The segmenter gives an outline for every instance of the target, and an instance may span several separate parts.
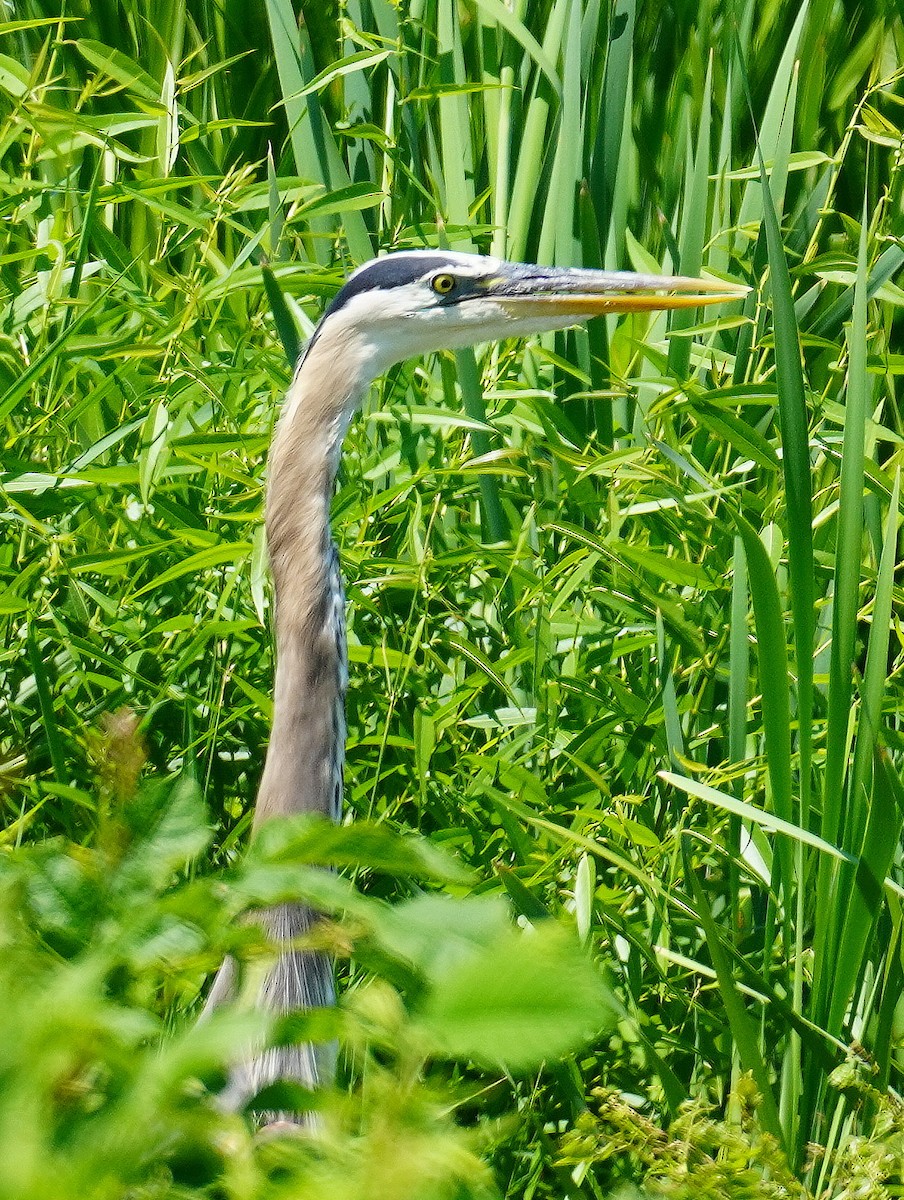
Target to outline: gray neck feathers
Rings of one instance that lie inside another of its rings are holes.
[[[275,589],[276,663],[272,733],[255,813],[255,826],[271,815],[318,811],[337,819],[340,811],[345,732],[344,699],[347,678],[343,595],[337,555],[330,535],[329,508],[345,428],[364,384],[356,367],[359,358],[327,336],[319,336],[295,375],[272,446],[266,508],[267,541]]]

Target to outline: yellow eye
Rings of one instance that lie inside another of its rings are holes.
[[[431,284],[434,291],[441,295],[445,295],[451,292],[455,285],[455,281],[454,277],[448,274],[439,274],[432,279]]]

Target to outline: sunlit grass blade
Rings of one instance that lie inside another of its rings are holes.
[[[46,665],[34,629],[29,627],[27,638],[27,653],[33,676],[35,688],[39,702],[44,735],[56,782],[62,784],[68,782],[65,747],[56,715],[50,681],[47,674]]]
[[[735,797],[692,779],[666,771],[659,774],[668,783],[687,793],[765,830],[779,835],[795,845],[810,847],[831,861],[854,865],[856,861],[853,856],[826,842],[817,835],[802,827],[751,805]]]
[[[596,137],[592,155],[590,181],[597,226],[606,244],[612,221],[619,164],[622,159],[622,141],[625,130],[626,113],[630,110],[630,79],[636,15],[636,0],[620,0],[611,11],[604,81],[599,110],[596,116]]]
[[[698,276],[702,267],[703,250],[707,219],[707,206],[709,181],[712,88],[712,58],[708,63],[702,103],[702,112],[691,171],[687,173],[692,183],[683,199],[680,239],[680,260],[676,267],[683,275]],[[689,337],[676,336],[669,341],[668,371],[681,381],[686,377],[690,368],[691,341]],[[671,332],[678,333],[689,328],[696,322],[696,309],[673,313],[670,325]],[[688,142],[688,156],[692,150]]]
[[[842,323],[852,311],[855,290],[853,286],[844,290],[841,294],[812,325],[810,332],[819,337],[833,337],[841,327]],[[877,259],[870,271],[867,292],[868,298],[873,298],[882,286],[894,277],[904,263],[904,250],[895,244],[887,247]]]
[[[467,348],[454,352],[458,378],[465,413],[473,420],[485,426],[487,421],[487,416],[476,359],[472,349]],[[502,506],[497,481],[493,476],[482,472],[479,477],[481,500],[488,539],[494,542],[507,541],[510,533],[509,524]],[[474,429],[470,435],[475,457],[482,457],[490,452],[492,445],[488,434],[479,429]]]
[[[521,46],[529,58],[543,71],[556,93],[560,92],[561,84],[557,70],[554,55],[550,55],[545,47],[541,45],[523,21],[500,0],[475,0],[475,5],[487,19],[489,25],[497,26]]]
[[[742,516],[733,515],[745,552],[750,594],[753,605],[756,635],[758,673],[762,699],[763,735],[772,796],[776,814],[785,821],[793,822],[794,813],[791,764],[790,676],[783,613],[774,572],[761,538]]]
[[[438,0],[438,17],[437,28],[440,80],[449,91],[438,98],[442,171],[441,177],[447,220],[461,231],[452,242],[452,248],[466,251],[475,249],[466,232],[474,198],[467,96],[456,89],[466,86],[457,7],[453,0]]]
[[[582,173],[581,152],[581,25],[579,4],[571,4],[564,39],[562,82],[562,97],[550,181],[540,234],[538,260],[564,266],[574,264],[577,247],[576,230],[576,210]]]
[[[690,852],[691,841],[686,835],[682,841],[686,881],[694,897],[696,916],[704,932],[717,979],[729,1026],[743,1068],[751,1073],[760,1094],[760,1119],[764,1127],[782,1144],[784,1137],[768,1069],[762,1053],[757,1026],[748,1012],[738,991],[728,956],[722,945],[720,932],[713,918],[709,903],[697,875]]]
[[[350,181],[316,94],[303,95],[307,85],[315,75],[310,58],[302,44],[297,19],[288,0],[266,0],[266,9],[295,160],[297,173],[304,178],[321,182],[328,191],[349,187]],[[373,255],[371,240],[360,212],[349,210],[343,214],[343,223],[350,250],[356,263],[365,261]],[[320,242],[315,239],[315,248],[321,253]]]
[[[490,251],[493,256],[502,258],[506,256],[505,231],[509,198],[512,144],[512,118],[514,69],[505,59],[503,34],[497,23],[478,4],[477,15],[480,31],[480,58],[481,80],[485,86],[481,94],[481,98],[487,145],[487,174],[491,196],[489,204],[493,229]]]
[[[546,156],[546,143],[553,105],[558,103],[558,96],[546,77],[535,77],[522,118],[522,129],[508,212],[508,255],[517,260],[527,257],[532,223],[535,218],[538,187]],[[569,8],[568,0],[554,0],[542,43],[543,53],[549,61],[558,60]]]
[[[823,805],[825,829],[834,838],[840,832],[845,845],[845,828],[852,817],[841,809],[844,792],[844,779],[849,743],[848,732],[853,684],[852,676],[860,594],[864,505],[865,427],[869,405],[870,380],[867,371],[867,259],[868,213],[864,210],[860,233],[854,305],[848,337],[848,372],[845,408],[844,436],[839,489],[838,528],[835,555],[831,672],[829,683]],[[859,798],[850,795],[849,802],[856,805]]]
[[[845,886],[843,890],[844,917],[833,965],[831,994],[826,1026],[829,1033],[839,1033],[848,1006],[864,973],[866,948],[884,907],[884,883],[898,846],[904,821],[904,790],[887,753],[880,749],[876,755],[866,825],[856,870],[841,870],[840,875]]]
[[[777,156],[782,126],[794,77],[798,46],[804,29],[809,0],[803,0],[774,72],[767,103],[758,125],[756,154],[763,160],[772,164]],[[751,180],[745,187],[739,215],[739,225],[758,224],[765,216],[763,192],[755,180]],[[749,89],[743,57],[739,57],[738,62],[749,98]],[[773,193],[773,203],[780,208],[783,192]]]
[[[853,766],[848,783],[850,803],[848,842],[858,838],[860,858],[855,872],[851,867],[838,872],[834,898],[832,932],[834,937],[824,939],[829,948],[816,963],[821,969],[816,981],[827,981],[819,998],[824,1006],[826,1028],[838,1032],[864,965],[864,951],[883,906],[882,886],[899,842],[904,811],[901,807],[901,785],[880,743],[882,694],[885,677],[892,611],[892,587],[899,520],[900,478],[897,474],[892,492],[885,541],[879,567],[861,696]]]
[[[851,792],[847,769],[850,752],[854,657],[859,612],[864,511],[865,437],[869,390],[866,335],[868,214],[862,213],[853,314],[848,339],[848,370],[836,540],[831,657],[826,732],[826,755],[823,795],[823,832],[847,848],[856,849],[857,824],[861,832],[865,822],[856,818],[865,797]],[[839,939],[850,892],[849,873],[831,872],[821,864],[818,879],[818,921],[814,943],[814,989],[818,1013],[825,1017],[837,1010],[836,990],[849,999],[854,982],[837,981]]]
[[[746,756],[748,684],[750,669],[750,654],[748,630],[748,609],[749,601],[746,556],[742,537],[735,535],[732,565],[732,584],[729,641],[728,722],[728,758],[733,762],[740,762]],[[734,908],[734,923],[737,928],[739,919],[740,887],[737,859],[740,849],[740,819],[733,814],[730,821],[729,861],[732,904]],[[735,795],[741,799],[743,782],[739,779],[735,786]]]
[[[808,824],[812,742],[814,608],[814,570],[812,524],[812,489],[809,438],[809,423],[798,333],[790,277],[761,153],[759,159],[770,274],[770,287],[774,313],[775,352],[779,418],[781,426],[788,538],[788,562],[791,603],[795,637],[800,766],[800,815],[802,824]],[[835,830],[825,824],[822,831],[827,841],[834,841]]]
[[[289,369],[293,368],[299,357],[300,341],[296,325],[277,279],[271,267],[265,264],[261,267],[264,286],[278,335],[284,351]]]
[[[892,488],[884,539],[875,586],[865,666],[860,691],[860,705],[856,735],[856,743],[849,785],[852,811],[859,814],[865,805],[867,782],[871,762],[877,749],[883,714],[883,697],[887,684],[888,655],[892,628],[894,579],[897,561],[897,549],[900,515],[901,477],[898,471]]]

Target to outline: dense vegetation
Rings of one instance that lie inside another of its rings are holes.
[[[0,1195],[12,1197],[601,1197],[620,1187],[666,1196],[888,1196],[904,1188],[902,937],[902,594],[897,562],[902,437],[901,344],[903,18],[892,0],[641,4],[628,0],[290,2],[21,0],[0,27],[0,417],[4,442],[0,479],[0,787],[5,829],[0,874]],[[380,250],[436,244],[524,260],[716,274],[752,285],[746,302],[694,314],[597,320],[590,329],[403,364],[377,385],[349,435],[333,516],[351,605],[347,828],[289,825],[242,856],[267,737],[272,653],[261,507],[266,445],[296,350],[347,270]],[[239,913],[286,894],[312,897],[336,918],[321,934],[340,956],[345,999],[339,1012],[282,1024],[267,1037],[343,1037],[342,1086],[323,1098],[323,1138],[259,1140],[249,1118],[221,1114],[210,1100],[230,1056],[262,1027],[243,1007],[195,1027],[206,978],[229,947],[259,971],[267,950]]]

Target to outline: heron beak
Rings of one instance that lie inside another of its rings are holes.
[[[577,319],[586,319],[600,314],[652,311],[688,308],[735,301],[744,297],[750,289],[744,286],[713,279],[646,275],[629,272],[612,272],[578,269],[551,269],[514,266],[514,270],[485,281],[486,295],[501,304],[512,317],[551,316],[573,316]]]

